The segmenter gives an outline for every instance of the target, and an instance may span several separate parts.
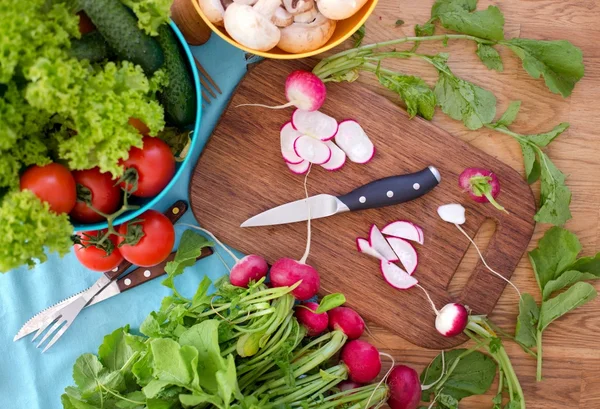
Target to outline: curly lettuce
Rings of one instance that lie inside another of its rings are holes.
[[[158,27],[169,22],[170,16],[170,10],[173,0],[122,0],[122,2],[133,11],[138,19],[138,27],[144,31],[149,35],[154,36],[158,35]]]
[[[73,229],[66,214],[59,215],[50,211],[48,204],[41,202],[31,191],[10,192],[3,198],[0,208],[0,226],[2,226],[2,233],[0,237],[0,272],[5,272],[25,264],[32,268],[37,262],[44,262],[47,258],[45,248],[50,252],[58,252],[61,256],[67,253],[72,245],[70,237]]]

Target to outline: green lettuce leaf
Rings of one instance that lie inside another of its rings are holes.
[[[120,0],[134,12],[138,20],[138,27],[143,30],[149,35],[154,36],[158,35],[158,27],[164,24],[168,24],[170,19],[170,10],[173,0]]]

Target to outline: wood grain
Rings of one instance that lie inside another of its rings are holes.
[[[424,45],[420,50],[427,53],[443,50],[451,53],[450,66],[458,74],[494,92],[498,99],[498,111],[505,109],[509,102],[517,99],[523,102],[521,112],[513,127],[522,133],[543,131],[562,121],[571,122],[571,128],[553,143],[547,151],[557,166],[569,175],[568,184],[573,193],[572,209],[573,219],[565,226],[578,235],[584,247],[583,254],[589,255],[599,250],[600,228],[600,170],[598,133],[600,117],[597,113],[597,105],[600,98],[600,49],[596,40],[600,35],[600,3],[596,0],[511,0],[495,1],[479,0],[479,9],[496,4],[505,14],[505,31],[508,37],[520,37],[543,39],[568,39],[583,50],[586,74],[568,99],[549,93],[541,80],[533,80],[523,71],[519,59],[504,49],[500,50],[505,68],[503,73],[490,72],[478,61],[471,43],[453,42],[445,50],[438,44]],[[544,335],[544,382],[535,382],[535,361],[509,341],[506,346],[522,384],[529,409],[600,409],[600,355],[597,335],[600,330],[600,301],[594,301],[552,324]],[[433,1],[382,0],[367,23],[365,44],[413,34],[414,24],[427,21]],[[507,137],[487,130],[467,131],[462,124],[438,112],[433,123],[524,174],[519,144]],[[396,361],[410,365],[420,372],[437,353],[417,346],[373,323],[368,323],[376,345],[394,355]],[[508,331],[513,331],[518,311],[516,294],[509,289],[503,293],[491,315],[492,320]],[[529,261],[523,257],[511,279],[523,291],[531,293],[540,299]],[[436,80],[435,71],[422,63],[409,61],[385,62],[385,66],[422,76],[431,84]],[[469,398],[460,403],[462,409],[491,408],[492,391],[485,396]],[[358,79],[364,86],[396,103],[395,96],[379,86],[373,76],[365,75]],[[476,263],[476,253],[469,248],[460,268],[471,272]],[[533,248],[548,226],[537,224],[529,250]],[[491,235],[487,223],[479,234],[484,245]],[[397,28],[394,23],[400,18],[407,23]],[[539,183],[532,186],[536,197],[539,193]],[[457,277],[455,293],[460,292],[461,284]]]

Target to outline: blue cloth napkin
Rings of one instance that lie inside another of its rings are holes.
[[[61,409],[60,397],[65,387],[73,384],[72,367],[78,356],[87,352],[96,353],[105,335],[117,328],[129,324],[136,329],[150,312],[159,308],[161,299],[169,294],[169,290],[160,284],[161,278],[157,279],[100,303],[85,309],[59,341],[43,355],[30,341],[32,335],[13,343],[13,337],[28,319],[39,311],[90,286],[100,275],[81,267],[74,254],[70,253],[62,259],[55,255],[51,256],[48,261],[32,270],[19,269],[0,276],[0,409]],[[208,43],[200,47],[192,47],[192,51],[224,93],[205,107],[199,136],[201,143],[190,153],[193,157],[188,168],[170,192],[156,209],[165,211],[175,200],[188,198],[188,186],[194,165],[236,86],[245,73],[247,61],[244,53],[214,35]],[[207,274],[213,281],[228,272],[217,256],[213,255],[200,261],[175,280],[179,290],[190,297],[202,279]],[[197,224],[189,210],[181,222]],[[186,228],[178,227],[177,232],[178,238]]]

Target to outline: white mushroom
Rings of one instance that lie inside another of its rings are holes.
[[[263,51],[267,51],[275,47],[280,39],[280,30],[271,20],[276,10],[281,4],[281,0],[259,0],[254,6],[250,6],[237,3],[230,5],[225,12],[224,21],[227,32],[234,40],[243,45],[254,50]]]
[[[295,15],[293,21],[299,23],[308,23],[313,22],[316,18],[318,14],[318,10],[314,5],[312,8],[307,11]]]
[[[335,20],[343,20],[348,18],[355,14],[365,4],[367,0],[317,0],[318,8],[320,12],[327,18]]]
[[[288,12],[287,11],[286,9],[282,7],[278,7],[273,16],[272,20],[275,25],[282,28],[291,25],[294,21],[294,16]]]
[[[309,10],[314,7],[314,0],[283,0],[283,4],[288,12],[294,15],[305,12]]]
[[[284,51],[292,53],[299,53],[311,51],[317,49],[326,43],[332,36],[336,26],[336,22],[326,18],[319,12],[316,18],[311,22],[307,23],[295,22],[291,25],[285,28],[281,29],[281,38],[277,46]]]
[[[233,2],[240,4],[252,6],[253,5],[258,1],[256,0],[233,0]]]
[[[223,26],[223,18],[225,11],[225,7],[221,0],[198,0],[198,3],[202,11],[209,21],[214,24],[218,26]]]

